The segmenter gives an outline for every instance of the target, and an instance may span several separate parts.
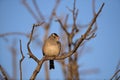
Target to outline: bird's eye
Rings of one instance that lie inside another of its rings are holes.
[[[54,37],[55,39],[55,35],[51,35]]]

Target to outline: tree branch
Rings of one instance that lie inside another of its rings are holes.
[[[22,80],[22,61],[24,60],[25,56],[23,55],[22,46],[21,39],[20,42],[20,50],[22,57],[20,60],[20,64],[19,62],[20,68],[20,80]]]
[[[33,3],[38,14],[40,18],[40,20],[44,21],[44,17],[39,8],[36,2],[36,0],[32,0]]]
[[[32,31],[31,30],[30,38],[27,44],[27,47],[30,58],[34,59],[37,63],[39,63],[39,59],[35,56],[33,54],[30,48],[30,43],[31,43],[34,30],[34,28],[43,24],[44,22],[39,23],[41,24],[33,24]]]
[[[26,34],[21,32],[10,32],[6,33],[0,34],[0,37],[3,37],[11,35],[22,35],[28,37],[30,36]]]
[[[5,80],[8,80],[8,78],[4,70],[0,64],[0,71],[1,71],[3,75]]]
[[[112,79],[120,72],[120,68],[119,70],[115,72],[113,76],[112,76],[110,80],[114,80]]]
[[[55,20],[58,21],[60,25],[67,35],[69,35],[69,33],[62,23],[60,19]]]
[[[31,14],[38,23],[40,22],[39,18],[38,18],[30,7],[26,1],[27,0],[22,0],[22,2],[27,9]]]

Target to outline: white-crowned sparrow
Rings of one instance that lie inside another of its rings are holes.
[[[59,41],[59,37],[56,33],[52,33],[44,43],[42,50],[43,51],[43,55],[46,56],[53,57],[54,56],[58,56],[60,53],[61,47],[61,43]],[[54,69],[55,68],[54,65],[54,60],[50,60],[49,62],[50,66],[49,64],[49,69]]]

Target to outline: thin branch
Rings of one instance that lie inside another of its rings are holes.
[[[112,79],[120,72],[120,68],[119,70],[115,72],[113,76],[112,76],[110,80],[114,80]]]
[[[120,79],[120,75],[119,77],[115,80],[119,80]]]
[[[95,0],[92,0],[92,10],[94,17],[96,15],[95,8]]]
[[[95,9],[95,0],[92,0],[92,8],[93,16],[97,15],[96,14]],[[96,27],[90,32],[93,33],[97,30],[98,25],[97,27],[97,22],[95,22],[94,26]]]
[[[65,29],[67,27],[67,23],[69,15],[67,14],[65,18],[64,25]]]
[[[117,65],[117,66],[115,71],[119,70],[120,69],[120,59]],[[117,80],[117,78],[120,78],[120,76],[118,75],[115,76],[115,80]],[[119,77],[118,77],[119,76]]]
[[[1,71],[3,75],[5,80],[8,80],[8,78],[5,71],[4,70],[0,64],[0,71]]]
[[[76,21],[78,13],[78,8],[76,11],[76,0],[74,0],[73,7],[72,16],[73,14],[73,24],[72,33],[76,28]]]
[[[56,15],[56,11],[60,3],[60,0],[56,0],[56,2],[52,11],[49,19],[49,24],[51,24],[53,17],[54,16]]]
[[[38,18],[30,7],[26,1],[27,0],[22,0],[22,2],[27,9],[31,14],[38,23],[40,22]]]
[[[102,10],[102,9],[104,5],[104,3],[103,3],[97,14],[96,14],[92,20],[92,22],[89,26],[89,27],[83,37],[87,36],[89,32],[90,32],[93,25],[95,23],[98,16]]]
[[[95,38],[96,37],[95,33],[92,33],[88,38],[87,36],[86,40],[90,40],[91,38]]]
[[[22,61],[24,60],[25,56],[23,55],[22,46],[21,39],[20,42],[20,50],[22,57],[20,60],[19,66],[20,64],[19,68],[20,66],[20,80],[22,80]]]
[[[39,24],[33,24],[32,30],[30,36],[30,38],[27,44],[27,47],[30,58],[34,59],[37,63],[39,63],[39,59],[35,56],[33,54],[29,46],[32,40],[33,32],[34,32],[34,28],[43,24],[45,22],[43,22]]]
[[[39,8],[36,2],[36,0],[32,0],[36,10],[40,18],[40,19],[44,21],[44,17],[42,13],[41,13]]]
[[[17,77],[17,61],[16,63],[17,59],[17,53],[16,44],[16,40],[13,40],[13,42],[11,46],[9,48],[10,52],[11,50],[12,58],[12,66],[13,72],[12,70],[13,74],[12,72],[13,75],[13,78],[16,79]]]
[[[69,33],[62,23],[60,19],[55,20],[58,21],[60,25],[67,35],[69,35]]]
[[[8,33],[4,33],[0,34],[0,38],[2,38],[7,41],[8,41],[6,37],[9,36],[17,35],[18,36],[23,36],[27,38],[31,37],[30,36],[29,34],[21,32],[6,32]],[[33,39],[32,37],[33,41],[36,37],[38,37],[37,33],[36,35],[34,35]],[[37,23],[36,26],[39,26]]]
[[[21,32],[10,32],[6,33],[0,34],[0,37],[3,37],[13,35],[22,35],[28,37],[30,36],[26,34]]]

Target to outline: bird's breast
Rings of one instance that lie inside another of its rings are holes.
[[[44,47],[44,52],[45,56],[55,56],[59,55],[59,50],[60,50],[58,45],[57,44],[53,44],[49,43],[50,44],[46,44]]]

